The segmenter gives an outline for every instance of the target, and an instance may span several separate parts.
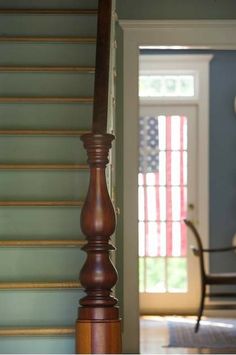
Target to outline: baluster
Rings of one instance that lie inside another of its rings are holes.
[[[101,353],[105,354],[121,352],[121,335],[119,315],[116,298],[112,297],[112,289],[117,281],[117,273],[110,259],[110,251],[115,249],[109,242],[110,238],[114,231],[116,223],[114,209],[108,193],[105,174],[105,169],[108,162],[108,156],[114,136],[110,134],[87,134],[81,137],[88,155],[88,162],[90,169],[90,182],[87,196],[81,214],[81,224],[82,230],[87,238],[87,244],[82,248],[87,254],[87,258],[80,274],[80,281],[87,295],[80,300],[80,305],[76,327],[76,349],[77,353]]]

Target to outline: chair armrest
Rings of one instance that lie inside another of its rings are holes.
[[[225,252],[229,251],[236,250],[236,246],[233,246],[229,247],[219,248],[207,249],[203,249],[203,252],[210,252],[208,253],[214,252],[212,253],[217,252]]]
[[[200,254],[200,252],[198,248],[192,245],[190,247],[192,251],[195,256],[199,256]]]

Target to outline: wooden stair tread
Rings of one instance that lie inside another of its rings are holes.
[[[0,164],[0,170],[88,170],[88,165],[86,164]]]
[[[77,200],[62,200],[60,201],[0,201],[0,207],[80,207],[83,205],[83,201]]]
[[[0,66],[0,72],[37,72],[35,73],[41,72],[39,73],[45,72],[49,72],[51,73],[58,72],[87,73],[94,73],[95,71],[95,67],[75,66]]]
[[[0,135],[24,135],[28,136],[28,135],[32,136],[39,135],[45,136],[43,135],[50,136],[80,136],[84,134],[90,133],[92,131],[74,130],[49,130],[24,130],[18,129],[20,130],[0,130]]]
[[[25,8],[21,9],[11,8],[1,8],[0,10],[0,14],[27,14],[52,15],[80,15],[96,15],[98,11],[96,10],[98,9],[41,9]]]
[[[0,97],[0,103],[82,103],[89,104],[93,103],[93,97],[40,97],[36,96],[38,97]]]
[[[85,245],[86,241],[85,240],[77,239],[71,239],[65,240],[67,239],[49,240],[44,240],[40,239],[42,240],[0,240],[0,247],[79,247]]]
[[[77,288],[81,288],[81,285],[79,281],[61,281],[55,282],[56,281],[52,282],[0,282],[0,289],[64,289]]]
[[[60,336],[64,335],[73,336],[75,333],[75,327],[0,327],[0,336],[52,336]]]
[[[96,38],[94,37],[89,37],[69,36],[0,36],[0,42],[42,42],[46,43],[53,42],[59,43],[57,42],[72,43],[80,43],[95,44],[96,42]]]

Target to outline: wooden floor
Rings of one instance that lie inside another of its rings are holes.
[[[167,320],[171,318],[170,316],[166,317],[152,316],[142,316],[140,319],[140,350],[141,354],[227,354],[232,353],[236,354],[236,350],[228,349],[213,349],[181,348],[169,348],[167,347],[169,340],[168,329],[167,324]],[[187,318],[195,319],[195,317],[189,317]]]

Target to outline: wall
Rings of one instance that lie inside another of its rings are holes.
[[[236,202],[235,189],[236,185],[234,181],[236,171],[234,167],[233,156],[235,141],[235,115],[233,112],[233,101],[235,81],[230,84],[231,90],[226,80],[234,72],[233,68],[235,59],[235,52],[231,60],[228,53],[218,53],[213,62],[211,68],[211,104],[210,150],[211,158],[210,169],[211,173],[210,178],[210,207],[211,211],[210,216],[210,227],[211,235],[214,236],[211,240],[211,246],[219,246],[223,240],[231,244],[231,239],[236,230],[236,226],[234,214],[234,210]],[[159,1],[153,0],[148,1],[138,0],[130,0],[127,2],[123,0],[117,0],[117,10],[119,19],[142,20],[175,19],[236,19],[236,2],[233,0],[163,0]],[[117,131],[117,202],[119,207],[121,207],[121,214],[118,220],[118,229],[117,233],[118,247],[118,265],[120,277],[119,289],[120,301],[122,306],[122,275],[124,271],[122,267],[122,259],[123,237],[122,233],[123,227],[122,212],[123,198],[122,194],[123,188],[122,172],[123,170],[122,159],[123,153],[122,149],[123,131],[123,53],[123,34],[118,24],[117,27],[117,41],[118,45],[117,56]],[[211,268],[214,272],[221,266],[222,262],[219,262],[219,258],[216,254],[211,260]],[[235,266],[235,256],[231,255],[224,264],[224,268],[227,269]],[[222,63],[226,61],[227,67]],[[215,106],[214,101],[220,105]],[[224,126],[222,126],[222,120],[224,120]],[[225,84],[225,89],[221,86]]]
[[[147,1],[141,0],[117,0],[117,10],[120,19],[146,19],[150,20],[161,19],[230,19],[236,18],[236,2],[233,0],[161,0],[151,0]]]
[[[236,138],[236,115],[233,109],[233,103],[236,92],[236,78],[233,74],[236,70],[236,51],[232,52],[216,52],[211,65],[210,80],[210,233],[211,231],[210,245],[213,247],[221,246],[223,242],[230,245],[232,242],[232,237],[236,231],[236,220],[235,216],[236,210],[236,166],[235,162]],[[224,254],[222,263],[222,255],[216,254],[212,256],[210,266],[213,272],[235,270],[235,254]]]

